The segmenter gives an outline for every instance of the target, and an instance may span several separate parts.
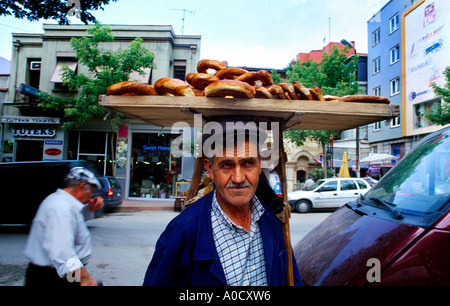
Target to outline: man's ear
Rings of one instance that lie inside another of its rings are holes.
[[[213,166],[208,158],[205,158],[204,161],[204,166],[209,175],[210,179],[213,180],[214,180],[214,175],[212,169]]]

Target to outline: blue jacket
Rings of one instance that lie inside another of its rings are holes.
[[[169,223],[167,227],[158,240],[153,257],[148,267],[143,285],[182,286],[221,286],[226,285],[226,280],[213,238],[211,220],[211,211],[213,192],[210,192],[194,204],[189,206]],[[266,269],[269,286],[284,286],[286,277],[287,251],[284,245],[284,241],[281,222],[273,214],[273,210],[263,203],[265,211],[260,220],[260,224],[266,261]],[[295,285],[301,285],[301,280],[295,259],[293,259]]]

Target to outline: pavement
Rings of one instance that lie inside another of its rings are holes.
[[[124,200],[121,206],[114,209],[114,211],[135,211],[158,210],[165,210],[174,211],[175,200],[152,200],[151,201],[147,200]]]

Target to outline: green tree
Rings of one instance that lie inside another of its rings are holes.
[[[271,75],[273,80],[273,83],[276,84],[282,83],[283,80],[282,79],[279,73],[278,73],[276,69],[272,69],[271,71]]]
[[[330,53],[323,52],[321,64],[311,60],[304,62],[297,61],[290,64],[286,75],[290,83],[297,81],[307,87],[311,88],[315,86],[319,87],[325,95],[337,95],[339,96],[350,95],[358,93],[358,84],[356,74],[357,69],[358,57],[354,56],[349,59],[346,54],[347,46],[343,51],[334,46]],[[332,139],[336,138],[341,133],[338,131],[316,131],[294,130],[290,130],[284,133],[284,137],[290,140],[298,146],[302,146],[307,139],[318,142],[322,147],[325,160],[323,165],[326,170],[327,160],[326,148]],[[324,175],[327,176],[328,171],[324,171]]]
[[[320,64],[313,60],[309,60],[305,62],[301,62],[298,60],[289,65],[286,74],[288,82],[291,83],[297,81],[309,88],[316,86],[320,87],[322,85],[324,76],[321,71]]]
[[[0,16],[14,15],[15,18],[22,19],[26,18],[30,21],[37,21],[41,19],[52,19],[58,21],[59,24],[70,24],[68,17],[69,10],[74,10],[79,16],[80,20],[87,24],[90,22],[96,22],[95,17],[88,11],[95,10],[103,10],[103,6],[108,4],[111,2],[116,2],[117,0],[66,0],[30,0],[26,1],[14,0],[6,0],[0,2]]]
[[[323,53],[321,63],[311,60],[304,62],[297,61],[293,62],[288,66],[287,77],[290,83],[297,81],[307,87],[312,88],[317,85],[325,95],[335,95],[339,96],[350,95],[358,93],[358,84],[356,75],[358,60],[358,56],[353,56],[349,59],[346,54],[348,47],[342,50],[334,46],[330,53],[326,52]]]
[[[77,91],[76,95],[68,97],[63,97],[53,96],[45,92],[40,93],[39,97],[41,101],[40,106],[46,109],[64,110],[66,121],[63,125],[64,128],[72,128],[81,125],[90,119],[99,118],[103,118],[108,114],[108,110],[98,105],[98,100],[99,96],[105,94],[109,85],[128,80],[130,72],[139,72],[142,76],[144,73],[144,68],[155,68],[153,61],[154,56],[152,52],[142,46],[142,38],[136,38],[128,47],[115,53],[110,51],[101,51],[99,45],[101,43],[112,42],[114,38],[109,27],[97,24],[87,28],[87,36],[80,38],[72,38],[70,42],[71,46],[75,49],[77,58],[81,64],[88,68],[90,75],[85,75],[71,70],[66,66],[62,67],[63,73],[63,82],[70,90]],[[109,118],[112,130],[116,132],[120,121],[121,115],[117,113],[110,113]]]
[[[445,125],[450,123],[450,66],[445,69],[444,73],[447,83],[442,87],[438,86],[434,83],[431,85],[437,97],[439,97],[443,100],[442,103],[436,103],[433,109],[433,113],[428,113],[426,116],[430,121],[438,125]]]

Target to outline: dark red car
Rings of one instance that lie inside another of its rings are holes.
[[[428,136],[422,141],[378,182],[370,191],[356,200],[345,205],[331,215],[309,233],[293,248],[302,280],[305,285],[329,285],[333,286],[346,285],[450,285],[450,128],[445,128]]]

